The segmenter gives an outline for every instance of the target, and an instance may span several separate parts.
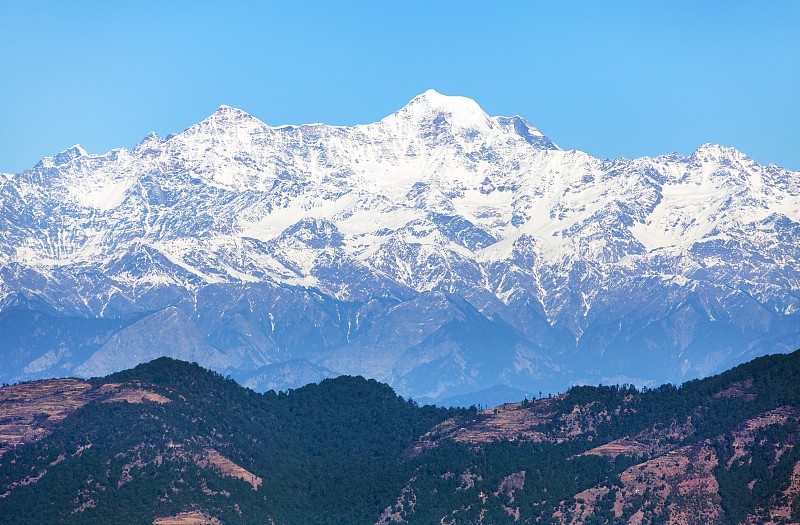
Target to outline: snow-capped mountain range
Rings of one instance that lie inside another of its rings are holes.
[[[312,125],[272,127],[228,105],[183,132],[163,138],[150,134],[136,147],[93,156],[77,145],[19,174],[0,176],[0,381],[59,375],[99,376],[163,354],[190,360],[231,375],[253,388],[286,388],[335,374],[360,374],[388,382],[403,395],[439,400],[502,385],[528,392],[563,390],[574,382],[676,382],[716,372],[760,354],[800,348],[800,174],[773,165],[762,166],[735,149],[706,144],[687,157],[675,153],[653,158],[602,160],[578,151],[564,151],[522,117],[490,117],[472,100],[428,91],[380,122],[352,127]]]

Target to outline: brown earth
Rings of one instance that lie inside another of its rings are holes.
[[[622,522],[635,525],[658,519],[669,525],[697,525],[716,522],[722,515],[718,483],[713,473],[718,461],[712,440],[677,448],[664,453],[653,453],[658,447],[643,445],[640,439],[625,438],[608,443],[590,450],[585,454],[612,455],[644,452],[652,458],[631,467],[620,474],[621,488],[601,485],[579,493],[569,502],[563,502],[557,517],[562,524],[579,525],[595,513],[604,498],[612,497],[614,517]],[[799,417],[800,413],[796,408],[787,406],[772,410],[745,422],[729,435],[733,442],[734,454],[726,466],[747,455],[758,430],[777,424],[782,425]],[[751,525],[768,525],[789,524],[793,505],[800,501],[800,462],[794,466],[792,481],[780,498],[775,499],[770,507],[758,511],[745,522]],[[694,431],[691,424],[663,430],[662,440],[682,434],[689,435]],[[776,445],[775,462],[787,448],[795,445],[790,442]],[[658,441],[658,432],[650,431],[650,444]]]
[[[159,403],[170,402],[168,398],[143,388],[138,382],[126,385],[110,383],[94,388],[87,382],[73,378],[34,381],[0,388],[0,458],[7,451],[21,444],[36,441],[47,435],[61,422],[79,408],[93,400],[100,400],[104,402],[120,402],[141,403],[147,401]]]
[[[570,412],[558,415],[557,404],[565,395],[521,403],[506,404],[482,412],[473,420],[466,420],[457,418],[446,420],[421,437],[410,453],[415,456],[424,450],[436,447],[439,441],[446,440],[472,444],[478,447],[484,444],[499,441],[512,441],[547,442],[560,443],[584,436],[591,440],[597,425],[633,410],[627,406],[630,399],[621,407],[610,413],[604,410],[597,411],[594,403],[586,405],[576,405]],[[597,454],[612,455],[614,446],[625,448],[636,447],[646,450],[653,446],[646,441],[653,441],[643,433],[641,443],[622,443],[611,445],[612,449],[597,450]]]
[[[613,496],[613,510],[615,518],[631,525],[648,523],[654,518],[669,516],[665,523],[679,525],[713,523],[721,514],[717,483],[712,470],[717,464],[717,458],[709,442],[699,445],[682,447],[661,456],[630,467],[620,475],[621,488],[604,486],[595,487],[576,494],[572,502],[565,502],[558,517],[563,524],[577,525],[583,523],[594,514],[603,498]],[[571,516],[571,520],[566,519],[567,514]]]
[[[515,522],[520,520],[520,511],[519,507],[514,505],[515,501],[515,491],[523,489],[525,484],[526,474],[525,470],[519,472],[513,473],[505,477],[500,483],[497,490],[492,494],[504,501],[501,504],[503,509],[511,516],[513,517]]]
[[[738,382],[721,391],[713,396],[717,398],[732,398],[753,399],[757,396],[753,390],[753,381],[750,379]]]
[[[681,424],[673,421],[667,428],[661,428],[657,430],[653,428],[643,431],[632,436],[619,439],[604,444],[584,452],[585,455],[599,455],[613,458],[619,455],[625,455],[634,457],[641,456],[651,457],[663,454],[675,449],[676,445],[670,444],[679,442],[696,432],[690,418]]]
[[[167,403],[171,401],[170,399],[154,392],[140,389],[123,389],[112,396],[104,400],[103,402],[116,402],[141,403],[149,401],[161,404]]]
[[[724,467],[747,455],[759,430],[772,425],[782,425],[800,418],[800,409],[784,406],[751,418],[726,435],[685,446],[679,445],[697,431],[692,415],[683,421],[672,421],[602,444],[583,453],[614,458],[621,455],[641,459],[639,463],[623,471],[619,476],[620,486],[607,483],[588,489],[563,502],[554,518],[563,525],[581,525],[603,509],[610,509],[616,522],[637,525],[654,522],[676,525],[697,525],[719,522],[723,517],[719,487],[714,471],[719,463],[715,447],[716,439],[731,439],[735,455]],[[629,402],[609,412],[591,403],[584,406],[577,405],[565,413],[557,413],[556,398],[504,405],[481,413],[474,419],[451,419],[440,424],[420,439],[413,452],[435,447],[444,439],[478,446],[495,441],[506,440],[548,441],[558,443],[579,437],[592,439],[597,425],[635,410]],[[800,462],[795,465],[791,484],[765,508],[760,509],[745,522],[749,525],[790,525],[793,508],[800,505]],[[501,499],[502,508],[516,520],[519,516],[510,483],[525,480],[516,474],[509,475],[493,495]],[[747,400],[755,399],[752,381],[746,380],[729,385],[714,396]],[[795,444],[791,441],[775,445],[775,462]],[[443,522],[456,521],[455,514]]]
[[[753,443],[755,432],[774,424],[784,425],[790,420],[795,420],[800,418],[800,412],[797,408],[789,406],[784,406],[770,411],[760,416],[751,419],[746,422],[743,428],[733,433],[734,440],[733,445],[735,451],[733,457],[728,461],[728,467],[735,461],[745,455],[747,446]]]
[[[747,517],[747,525],[798,525],[798,522],[791,520],[792,512],[792,506],[797,504],[800,499],[800,461],[794,465],[790,485],[783,492],[780,499],[773,501],[769,508],[761,509],[753,515]],[[764,515],[769,517],[765,520]]]
[[[411,486],[414,481],[416,481],[416,477],[413,477],[408,484],[403,489],[394,504],[386,508],[381,515],[375,525],[388,525],[392,523],[405,523],[414,514],[417,498],[415,493]]]
[[[76,410],[93,399],[91,385],[79,379],[54,379],[19,384],[0,388],[0,458],[8,450],[20,444],[38,440],[50,433],[57,425]]]
[[[221,522],[217,519],[198,511],[182,512],[174,516],[158,518],[154,520],[153,525],[221,525]]]
[[[540,399],[526,404],[520,403],[505,404],[492,409],[483,411],[475,421],[465,421],[457,419],[446,420],[421,437],[414,449],[415,455],[425,449],[436,447],[439,440],[445,439],[478,445],[503,440],[513,441],[518,439],[537,442],[550,439],[537,427],[551,423],[556,413],[552,405],[560,398]]]
[[[196,463],[202,467],[210,465],[216,468],[223,475],[240,479],[248,483],[256,490],[264,481],[259,477],[221,455],[220,453],[212,449],[206,449],[204,455],[199,457],[194,458]]]

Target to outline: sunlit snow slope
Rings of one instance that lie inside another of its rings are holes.
[[[59,375],[103,375],[162,354],[192,360],[230,374],[254,388],[278,388],[341,373],[362,374],[391,383],[401,394],[440,400],[502,384],[524,392],[564,390],[570,383],[679,381],[716,372],[757,355],[800,348],[800,173],[758,164],[735,149],[706,144],[687,158],[676,153],[654,158],[602,160],[578,151],[564,151],[521,117],[490,117],[472,100],[428,91],[380,122],[352,127],[313,125],[271,127],[240,110],[223,106],[202,122],[166,139],[150,133],[137,147],[92,156],[77,145],[17,175],[0,176],[0,381]]]

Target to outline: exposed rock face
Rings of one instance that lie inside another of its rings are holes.
[[[445,399],[501,384],[524,392],[565,390],[572,382],[654,384],[707,375],[766,352],[789,351],[800,345],[800,175],[773,165],[763,167],[734,149],[705,144],[688,157],[674,154],[653,158],[601,160],[577,151],[564,151],[521,117],[489,117],[471,100],[428,91],[380,122],[347,128],[318,125],[270,127],[242,111],[225,106],[199,124],[168,138],[149,135],[133,149],[92,156],[77,145],[17,175],[0,178],[0,257],[0,379],[11,380],[72,374],[100,375],[162,354],[192,360],[256,385],[290,386],[252,378],[261,367],[302,359],[318,367],[314,380],[330,372],[369,375],[420,399]]]

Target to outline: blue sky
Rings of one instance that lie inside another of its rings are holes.
[[[318,122],[343,125],[378,121],[426,89],[473,98],[491,115],[522,115],[564,148],[582,150],[601,157],[654,155],[676,151],[687,154],[706,141],[737,147],[758,161],[800,169],[800,2],[746,2],[742,1],[670,2],[611,1],[439,2],[387,1],[357,2],[177,2],[0,2],[0,171],[17,172],[77,142],[93,153],[135,145],[150,130],[163,135],[180,131],[210,115],[221,103],[239,107],[272,125]]]

